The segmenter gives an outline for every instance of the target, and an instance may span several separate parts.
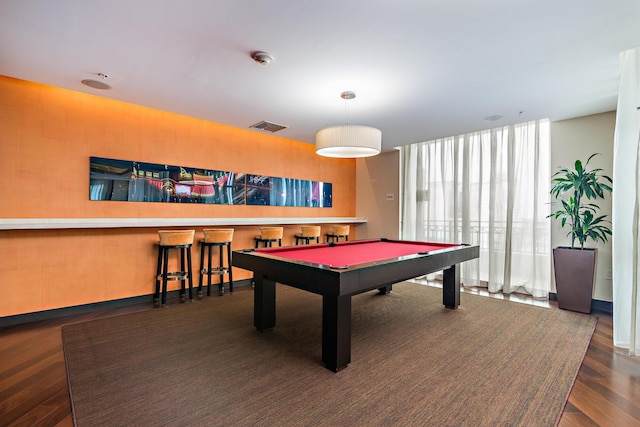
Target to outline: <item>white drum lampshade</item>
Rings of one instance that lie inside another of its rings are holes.
[[[343,125],[325,128],[316,133],[316,153],[321,156],[339,158],[357,158],[374,156],[381,152],[381,130],[372,127],[357,125]]]

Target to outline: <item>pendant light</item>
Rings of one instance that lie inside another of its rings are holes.
[[[381,140],[382,134],[379,129],[367,126],[357,125],[348,124],[325,128],[317,132],[315,140],[316,149],[316,153],[321,156],[338,158],[357,158],[374,156],[380,153],[381,149]],[[355,93],[350,91],[341,92],[341,98],[345,100],[345,111],[346,109],[346,102],[356,97]]]

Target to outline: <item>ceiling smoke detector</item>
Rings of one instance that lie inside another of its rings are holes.
[[[252,52],[251,56],[254,60],[257,63],[261,65],[268,65],[272,63],[274,59],[271,55],[265,52],[259,51],[255,51],[257,52]]]

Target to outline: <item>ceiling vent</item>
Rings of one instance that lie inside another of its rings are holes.
[[[259,122],[254,124],[248,127],[251,128],[268,131],[274,133],[287,128],[287,126],[277,124],[265,121],[261,121]]]

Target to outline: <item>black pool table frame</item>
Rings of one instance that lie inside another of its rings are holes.
[[[438,250],[423,254],[418,254],[350,266],[345,269],[334,269],[327,265],[304,262],[248,249],[233,252],[232,265],[252,271],[254,275],[254,325],[259,332],[266,332],[275,327],[276,299],[276,282],[321,295],[323,299],[322,313],[322,360],[326,367],[335,372],[346,367],[350,363],[351,353],[351,297],[360,293],[377,289],[382,293],[390,292],[393,284],[421,276],[433,272],[443,270],[443,305],[454,310],[460,304],[460,263],[479,257],[479,246],[461,245]]]

